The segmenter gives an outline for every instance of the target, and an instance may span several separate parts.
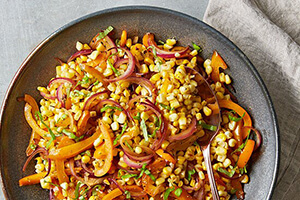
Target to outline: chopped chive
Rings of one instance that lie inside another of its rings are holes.
[[[35,144],[31,144],[30,147],[31,149],[35,150],[36,149],[36,145]]]
[[[110,57],[116,55],[114,54],[113,54],[109,56],[107,60],[107,61],[109,65],[112,69],[113,71],[116,75],[116,76],[120,76],[121,74],[120,73],[113,65],[110,61],[109,59]]]
[[[156,181],[155,177],[154,177],[148,169],[147,169],[143,172],[150,177],[153,181]]]
[[[167,200],[171,192],[175,190],[175,187],[171,187],[173,188],[168,188],[165,192],[163,196],[163,199],[166,200]]]
[[[202,48],[194,43],[193,41],[192,44],[192,45],[195,50],[199,52],[202,52]]]
[[[217,130],[217,126],[206,124],[206,123],[202,121],[198,121],[199,126],[200,125],[205,129],[212,131],[216,131]]]
[[[39,118],[41,122],[48,130],[50,134],[51,138],[47,144],[46,147],[47,150],[51,144],[56,138],[55,134],[53,132],[50,128],[44,121],[40,112],[38,110],[37,112],[36,110],[35,115],[37,121],[38,119]]]
[[[97,38],[97,41],[102,39],[107,35],[113,30],[113,27],[112,26],[108,26],[103,32],[100,32]]]
[[[191,176],[196,173],[195,169],[191,170],[190,171],[189,169],[188,174],[187,180],[190,181],[191,180]]]
[[[140,118],[141,115],[139,111],[136,116],[132,117],[135,119],[139,121],[141,120],[141,116]]]
[[[222,173],[228,176],[228,177],[232,177],[235,173],[235,169],[232,169],[231,172],[229,172],[226,170],[220,167],[217,169],[217,170]]]
[[[133,177],[137,177],[137,174],[127,174],[120,177],[123,179],[125,179]]]
[[[130,199],[131,197],[131,195],[129,191],[125,190],[124,193],[126,197],[126,199]]]
[[[106,105],[105,107],[101,108],[100,112],[103,112],[109,109],[113,109],[121,111],[123,111],[122,108],[117,107],[113,106]]]
[[[163,45],[164,44],[166,43],[161,40],[158,40],[159,43]]]
[[[176,108],[171,108],[171,107],[162,103],[158,104],[165,109],[172,111]]]
[[[133,149],[127,141],[125,141],[126,146],[132,151],[135,151]]]
[[[174,192],[177,197],[180,197],[182,193],[182,189],[180,188],[179,188],[174,191],[176,192]]]
[[[144,118],[143,120],[142,118],[141,123],[141,127],[143,134],[144,138],[146,142],[150,140],[149,139],[146,125]]]
[[[237,121],[239,121],[245,116],[245,111],[241,117],[235,117],[230,114],[229,112],[228,117],[231,121],[239,122]]]
[[[93,83],[94,86],[99,84],[99,81],[98,80]]]
[[[79,180],[78,182],[75,189],[75,196],[74,200],[77,200],[79,197],[79,188],[81,184],[81,183]]]
[[[123,127],[122,126],[122,130],[121,133],[117,136],[113,142],[113,145],[116,145],[118,140],[119,140],[125,131],[127,127],[127,123],[125,123]]]
[[[146,169],[146,164],[147,166],[146,162],[145,165],[144,163],[141,169],[140,176],[139,174],[138,179],[141,178]]]
[[[196,146],[200,147],[200,146],[196,140],[193,144]]]

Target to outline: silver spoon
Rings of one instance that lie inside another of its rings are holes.
[[[213,200],[218,200],[220,199],[215,181],[211,163],[210,152],[210,146],[213,139],[216,135],[220,126],[221,120],[220,108],[215,94],[209,84],[200,73],[192,69],[189,69],[190,73],[195,75],[195,80],[197,81],[198,85],[197,87],[199,96],[204,100],[205,100],[210,104],[218,107],[218,112],[216,113],[212,113],[211,115],[207,116],[203,113],[203,119],[205,123],[211,125],[212,129],[211,130],[205,129],[205,136],[199,139],[198,142],[200,144],[204,159],[206,167],[212,194],[213,198]]]

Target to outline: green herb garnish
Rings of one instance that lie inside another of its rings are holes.
[[[180,197],[182,193],[182,189],[180,188],[179,188],[174,191],[176,192],[174,192],[177,197]]]
[[[238,189],[231,189],[230,192],[231,194],[235,194],[237,190]]]
[[[147,129],[146,124],[144,119],[142,119],[140,124],[143,134],[144,138],[146,142],[150,140],[149,139]]]
[[[200,125],[205,129],[212,131],[216,131],[217,130],[217,126],[206,124],[206,123],[202,121],[198,121],[199,126]]]
[[[140,176],[139,174],[138,179],[141,178],[146,169],[146,164],[147,166],[146,162],[145,165],[144,163],[141,169]]]
[[[144,172],[144,173],[150,177],[153,181],[156,181],[156,179],[147,168]]]
[[[136,116],[132,117],[135,119],[139,121],[141,120],[141,116],[140,118],[141,115],[139,111]]]
[[[237,121],[240,121],[245,115],[245,111],[244,114],[240,117],[235,117],[230,114],[229,112],[228,117],[231,121],[239,122]]]
[[[75,196],[74,200],[77,200],[79,197],[79,190],[81,183],[79,180],[78,182],[75,189]]]
[[[200,147],[200,146],[196,140],[193,144],[196,146]]]
[[[126,199],[130,199],[131,197],[131,195],[129,191],[125,190],[124,193],[126,197]]]
[[[99,81],[98,80],[93,83],[94,86],[99,84]]]
[[[103,112],[109,109],[120,110],[118,111],[123,111],[123,109],[118,107],[106,105],[105,107],[101,108],[100,112]]]
[[[94,187],[92,191],[92,195],[94,196],[97,196],[97,189],[99,192],[102,188],[102,186],[101,185],[98,185],[94,186]]]
[[[202,52],[202,48],[194,43],[193,41],[192,44],[193,48],[199,52]]]
[[[232,177],[235,173],[235,169],[232,169],[231,172],[229,172],[226,170],[220,167],[217,169],[217,170],[222,173],[228,176],[228,177]]]
[[[133,177],[137,177],[137,174],[127,174],[120,177],[123,179],[125,179]]]
[[[191,176],[196,173],[195,169],[191,170],[188,170],[187,174],[188,174],[187,180],[190,181],[191,180]]]
[[[113,30],[113,27],[112,26],[108,26],[103,32],[100,32],[97,38],[97,41],[102,39],[107,35]]]
[[[132,151],[135,151],[133,149],[127,141],[125,141],[125,145]]]
[[[49,133],[50,133],[51,138],[47,144],[46,147],[47,150],[51,144],[56,138],[55,134],[53,133],[49,126],[45,123],[41,114],[39,111],[36,111],[35,113],[35,117],[37,121],[38,119],[39,118],[42,124],[47,128]]]
[[[69,137],[69,138],[73,139],[77,142],[83,138],[85,136],[83,135],[79,137],[78,137],[73,133],[65,129],[63,129],[62,132],[63,133]]]
[[[235,152],[239,152],[242,151],[242,150],[245,146],[248,141],[250,134],[249,132],[248,135],[244,143],[243,143],[236,149],[231,153],[231,155],[235,153]]]
[[[31,144],[30,147],[31,149],[35,150],[36,149],[36,145],[35,144]]]
[[[171,187],[173,188],[168,188],[165,192],[163,196],[163,199],[166,200],[167,200],[171,192],[175,190],[175,187]]]
[[[162,45],[166,43],[161,40],[158,40],[158,43],[162,44]]]
[[[165,109],[172,111],[176,108],[171,108],[170,106],[160,103],[158,104]]]
[[[112,69],[113,71],[116,75],[116,76],[120,76],[121,74],[120,73],[113,65],[110,61],[110,59],[109,61],[110,57],[114,56],[117,54],[113,54],[109,56],[107,60],[107,61],[109,65]]]
[[[127,123],[125,123],[123,127],[122,126],[122,130],[121,133],[117,136],[116,137],[114,141],[113,140],[113,145],[116,145],[118,140],[119,140],[125,131],[127,127]]]

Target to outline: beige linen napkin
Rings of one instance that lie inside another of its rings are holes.
[[[268,89],[274,104],[279,123],[281,147],[280,160],[280,167],[278,177],[274,194],[272,199],[280,200],[291,199],[300,199],[300,143],[300,55],[300,0],[240,0],[210,0],[203,20],[218,30],[235,43],[247,56],[258,70]]]

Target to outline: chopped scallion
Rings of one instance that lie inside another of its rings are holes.
[[[229,172],[226,170],[220,167],[217,169],[217,170],[222,173],[228,176],[228,177],[232,177],[235,173],[235,169],[232,169],[231,172]]]
[[[202,52],[202,48],[194,43],[193,41],[192,44],[192,45],[195,50],[199,52]]]
[[[206,123],[202,121],[198,121],[199,126],[200,125],[205,129],[212,131],[216,131],[217,130],[217,126],[206,124]]]
[[[141,121],[141,127],[143,134],[144,138],[146,142],[149,141],[148,133],[145,121],[143,118]]]
[[[245,116],[245,112],[241,117],[236,117],[232,116],[229,112],[228,117],[231,121],[239,122],[237,121],[239,121]]]
[[[153,181],[156,181],[155,177],[154,177],[148,169],[147,169],[143,172],[150,177]]]
[[[177,197],[180,197],[182,193],[182,189],[180,188],[179,188],[174,191],[176,192],[174,192]]]
[[[103,32],[100,32],[97,38],[97,41],[102,39],[107,35],[113,30],[113,27],[112,26],[108,26]]]
[[[166,200],[167,200],[171,192],[175,190],[175,187],[171,187],[173,188],[168,188],[165,192],[163,196],[163,199]]]
[[[122,130],[121,133],[117,136],[113,142],[113,145],[116,145],[118,140],[119,140],[125,131],[127,127],[127,123],[125,123],[123,127],[122,126]]]
[[[106,105],[105,107],[101,108],[100,112],[103,112],[109,109],[120,110],[118,111],[123,111],[121,108],[113,106]]]
[[[187,174],[188,174],[187,180],[190,181],[191,180],[191,176],[196,173],[195,169],[191,170],[188,170]]]

